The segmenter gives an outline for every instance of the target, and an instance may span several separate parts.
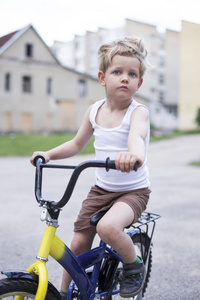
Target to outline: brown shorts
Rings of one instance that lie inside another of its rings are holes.
[[[124,202],[129,205],[132,209],[134,213],[134,218],[133,223],[137,222],[138,219],[146,208],[149,198],[151,191],[149,188],[144,188],[135,190],[120,192],[109,192],[95,185],[91,189],[86,199],[83,201],[82,206],[76,221],[74,224],[74,232],[79,231],[90,227],[90,221],[91,217],[101,211],[107,210],[112,207],[114,203],[120,202]]]

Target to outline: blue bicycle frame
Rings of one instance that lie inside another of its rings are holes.
[[[95,291],[98,280],[103,258],[106,256],[112,257],[122,262],[122,258],[102,241],[100,241],[99,247],[90,250],[76,257],[65,244],[65,249],[62,258],[56,260],[62,265],[62,266],[70,275],[73,279],[80,292],[82,299],[94,299],[95,295]],[[67,299],[71,299],[72,294],[74,286],[74,284],[71,284],[68,291]],[[87,269],[93,266],[92,272],[87,273]],[[98,295],[103,295],[107,294],[107,292],[102,292]],[[112,292],[113,295],[120,291],[118,290]],[[54,257],[53,253],[49,252],[51,256]]]

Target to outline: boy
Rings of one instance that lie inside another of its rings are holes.
[[[123,279],[120,285],[120,295],[125,298],[134,296],[140,292],[143,286],[145,274],[145,268],[142,259],[136,256],[135,248],[129,236],[123,232],[123,228],[137,221],[141,214],[145,210],[149,197],[150,192],[149,188],[148,171],[146,165],[146,160],[149,137],[149,115],[146,107],[138,103],[132,98],[142,84],[147,65],[146,58],[147,52],[141,39],[127,37],[99,47],[98,53],[100,65],[98,75],[99,82],[105,88],[106,98],[97,102],[88,109],[81,126],[74,139],[46,152],[35,152],[31,159],[32,164],[35,155],[42,155],[45,159],[46,163],[51,160],[67,158],[80,152],[94,135],[95,139],[94,145],[97,159],[105,160],[108,156],[115,161],[117,171],[112,169],[108,172],[102,169],[97,169],[95,186],[91,188],[87,198],[83,203],[74,228],[74,236],[71,245],[71,249],[74,254],[78,255],[90,249],[96,232],[104,242],[108,243],[124,260]],[[96,228],[89,224],[89,220],[95,214],[108,208],[108,211],[99,222]],[[67,291],[71,279],[68,273],[64,270],[61,289],[63,296]],[[137,160],[139,167],[137,172],[132,171]]]

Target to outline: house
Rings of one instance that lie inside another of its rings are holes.
[[[42,39],[31,24],[25,27],[0,38],[0,133],[19,132],[47,132],[70,131],[76,131],[80,126],[84,113],[91,103],[104,97],[104,90],[99,83],[97,79],[90,75],[85,74],[63,66]]]
[[[200,107],[200,24],[182,21],[182,28],[180,40],[180,80],[179,85],[180,89],[179,106],[179,130],[189,130],[194,129],[198,126],[196,125],[195,120],[197,112]]]

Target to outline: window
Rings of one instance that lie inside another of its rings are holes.
[[[5,76],[5,89],[6,91],[10,91],[11,87],[11,77],[10,73],[7,73]]]
[[[175,105],[171,105],[170,107],[170,104],[167,108],[167,110],[169,113],[170,114],[175,115],[173,116],[177,116],[177,107]]]
[[[165,80],[164,75],[165,74],[161,73],[159,75],[159,82],[160,84],[164,84]]]
[[[164,67],[165,63],[164,57],[162,56],[160,56],[159,59],[159,65],[160,67]]]
[[[155,93],[156,92],[156,88],[155,87],[151,87],[150,89],[151,93]]]
[[[27,93],[31,93],[31,77],[29,76],[24,76],[22,80],[23,80],[22,84],[22,88],[23,92]]]
[[[10,131],[12,130],[12,114],[9,112],[5,112],[4,117],[4,125],[5,131],[9,132]]]
[[[159,91],[159,102],[164,102],[164,101],[165,97],[164,99],[165,95],[163,91]]]
[[[22,113],[21,118],[21,130],[24,132],[31,132],[33,128],[33,115],[30,113]]]
[[[81,98],[82,97],[86,96],[86,81],[83,79],[79,79],[78,84],[78,94]]]
[[[49,78],[47,80],[47,94],[50,94],[48,95],[52,94],[52,80],[53,79]]]
[[[26,44],[26,57],[33,57],[33,45],[31,44]]]

